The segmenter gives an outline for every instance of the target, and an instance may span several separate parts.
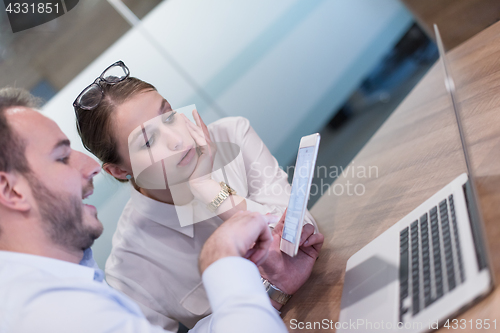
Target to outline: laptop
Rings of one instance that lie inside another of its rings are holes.
[[[486,248],[483,224],[481,218],[470,160],[459,111],[459,104],[438,28],[434,25],[439,52],[445,75],[445,84],[450,95],[457,123],[468,172],[460,175],[390,228],[356,253],[347,262],[338,328],[338,332],[428,332],[443,326],[455,328],[461,324],[452,318],[472,305],[491,291],[494,283]]]

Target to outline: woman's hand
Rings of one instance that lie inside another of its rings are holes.
[[[219,183],[211,178],[215,156],[217,152],[216,145],[211,141],[208,129],[196,110],[193,110],[193,118],[195,119],[197,126],[192,123],[183,115],[187,127],[200,150],[201,154],[198,158],[197,164],[193,173],[189,179],[189,184],[191,191],[195,198],[205,204],[209,204],[221,192],[221,187]],[[224,222],[239,211],[246,211],[247,207],[245,199],[237,195],[233,194],[223,202],[222,202],[216,213]]]
[[[196,144],[198,149],[201,153],[198,158],[197,164],[194,171],[190,177],[189,180],[191,186],[198,186],[199,183],[203,183],[211,179],[211,174],[217,149],[215,144],[211,141],[207,126],[203,121],[197,111],[198,110],[193,110],[193,117],[196,122],[196,126],[184,115],[182,115],[188,129]]]
[[[324,238],[321,233],[314,234],[314,227],[310,224],[304,224],[299,245],[299,250],[296,256],[292,258],[280,250],[280,243],[286,215],[286,210],[272,233],[273,237],[273,241],[269,251],[269,254],[266,260],[259,268],[261,275],[283,291],[289,294],[293,294],[306,282],[310,275],[314,264],[318,256],[323,244]],[[272,301],[273,306],[279,310],[282,306],[276,302]]]

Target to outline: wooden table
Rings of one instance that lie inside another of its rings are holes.
[[[448,50],[452,49],[491,25],[500,20],[500,1],[496,0],[401,0],[412,13],[418,23],[429,36],[435,41],[433,25],[435,23],[439,26],[440,32],[445,48]]]
[[[339,177],[330,187],[331,193],[324,194],[311,211],[325,237],[324,246],[310,278],[284,308],[282,316],[291,333],[299,331],[290,329],[290,320],[312,322],[326,319],[338,321],[346,261],[352,255],[418,206],[437,191],[466,170],[456,123],[448,94],[445,89],[441,64],[437,63],[414,89],[359,153],[350,164],[354,169]],[[489,248],[497,281],[500,281],[500,23],[496,23],[449,53],[449,59],[462,107],[462,115],[485,222]],[[497,288],[485,299],[459,316],[458,319],[497,319],[497,327],[500,327],[500,288]],[[357,188],[360,195],[356,195],[353,190],[354,184],[360,184]],[[349,181],[351,195],[346,194]],[[363,166],[366,170],[366,179],[362,175]],[[367,174],[370,166],[372,171],[371,177]],[[441,329],[440,333],[454,330]],[[472,332],[467,329],[459,332]]]

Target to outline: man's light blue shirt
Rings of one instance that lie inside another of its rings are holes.
[[[0,333],[23,333],[27,332],[50,333],[153,332],[166,332],[159,327],[151,325],[144,316],[137,304],[125,295],[109,287],[103,279],[104,275],[93,259],[92,251],[88,249],[79,265],[51,258],[8,251],[0,251]],[[260,281],[257,267],[248,260],[237,257],[228,257],[219,260],[208,267],[202,275],[214,314],[201,320],[191,332],[260,332],[286,332],[286,328],[271,304]]]
[[[0,332],[45,332],[45,328],[51,329],[64,328],[59,332],[99,332],[114,331],[114,327],[108,326],[119,324],[126,328],[125,332],[165,332],[158,327],[152,327],[144,317],[138,306],[125,295],[109,287],[103,280],[104,274],[98,267],[93,258],[91,249],[87,249],[80,265],[45,257],[6,251],[0,251]],[[57,325],[51,325],[50,321],[58,321]]]

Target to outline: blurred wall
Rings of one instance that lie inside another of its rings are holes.
[[[248,118],[257,132],[282,165],[295,157],[300,137],[320,130],[368,73],[392,47],[412,23],[412,15],[396,0],[272,0],[235,1],[223,0],[171,0],[163,2],[98,58],[44,106],[45,113],[56,121],[72,142],[73,148],[84,151],[76,131],[71,104],[80,91],[97,77],[107,65],[122,59],[131,70],[131,74],[155,85],[163,96],[176,108],[195,103],[200,113],[207,123],[225,116],[243,116]],[[105,232],[93,247],[98,264],[103,267],[111,248],[111,238],[122,210],[129,196],[129,185],[121,185],[106,175],[99,175],[95,180],[95,194],[87,200],[98,208],[99,216],[105,227]]]

